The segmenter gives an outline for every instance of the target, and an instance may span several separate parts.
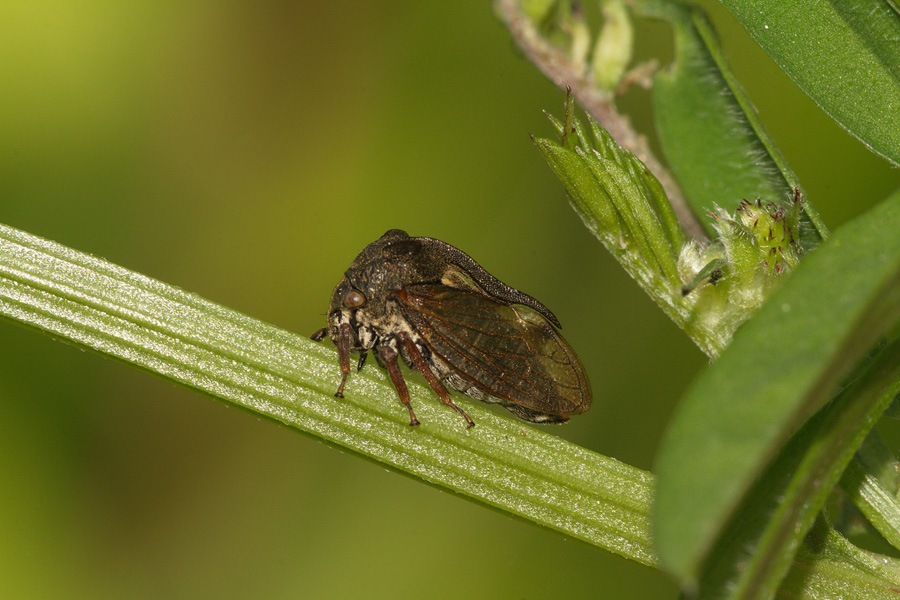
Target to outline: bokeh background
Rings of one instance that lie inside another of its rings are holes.
[[[520,56],[487,2],[217,2],[123,3],[8,0],[0,5],[0,221],[107,259],[296,332],[308,334],[321,326],[332,288],[358,251],[391,227],[444,239],[470,253],[495,275],[538,298],[554,310],[589,371],[596,397],[592,411],[554,433],[647,470],[677,398],[708,361],[639,290],[583,227],[527,135],[552,135],[541,110],[560,112],[563,96]],[[0,326],[0,598],[458,598],[675,598],[677,589],[662,574],[450,494],[127,367],[4,321]],[[837,127],[797,90],[715,2],[706,2],[735,69],[826,222],[834,228],[900,186],[900,175]],[[642,25],[637,32],[642,56],[668,54],[670,39],[663,25]],[[639,127],[649,132],[648,96],[638,89],[622,100]]]

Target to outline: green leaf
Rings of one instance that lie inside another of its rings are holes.
[[[383,370],[372,364],[349,378],[344,400],[333,397],[340,373],[334,348],[282,330],[169,285],[0,224],[0,315],[67,341],[123,361],[167,379],[353,451],[417,477],[644,564],[655,562],[649,539],[649,504],[652,492],[652,475],[592,452],[475,404],[465,406],[477,425],[469,431],[456,413],[444,407],[427,387],[410,380],[409,390],[422,426],[409,428],[407,415]]]
[[[900,463],[896,459],[894,451],[888,447],[876,431],[866,439],[857,454],[857,459],[866,472],[874,476],[881,487],[888,491],[892,496],[897,496],[900,491]],[[892,414],[897,407],[899,395],[884,413],[895,418],[897,414]],[[892,339],[897,335],[888,334]]]
[[[900,18],[894,5],[878,0],[758,0],[751,2],[740,0],[720,0],[723,4],[746,29],[753,38],[803,91],[844,128],[876,153],[900,166],[900,61],[897,56],[900,37]]]
[[[714,31],[703,11],[691,5],[668,1],[644,0],[636,5],[639,15],[669,20],[675,32],[675,57],[669,68],[660,70],[654,80],[653,103],[657,131],[663,151],[691,207],[697,215],[705,215],[718,205],[732,212],[741,200],[761,198],[768,202],[785,203],[800,186],[799,181],[764,128],[757,112],[730,69]],[[800,241],[805,250],[814,247],[827,236],[827,229],[807,201],[804,210],[807,220],[814,226],[801,228],[814,234]],[[703,222],[709,233],[714,233],[710,220],[706,218]]]
[[[559,143],[544,139],[533,140],[565,187],[576,210],[586,225],[641,286],[708,356],[716,358],[728,344],[737,328],[757,311],[763,302],[799,262],[802,203],[797,196],[787,205],[743,201],[733,214],[719,208],[715,211],[717,239],[712,243],[695,240],[687,241],[661,185],[635,155],[620,148],[610,134],[593,119],[589,121],[592,139],[580,121],[574,118],[572,98],[568,94],[564,121],[549,118],[560,137]]]
[[[624,4],[623,0],[605,0],[602,4],[603,24],[598,34],[591,59],[593,74],[593,81],[598,88],[612,94],[620,84],[628,66],[632,59],[634,34],[632,22]]]
[[[569,121],[571,105],[567,105],[566,125],[554,120],[554,127],[563,133],[561,143],[545,139],[534,139],[535,144],[565,187],[575,209],[585,224],[657,304],[710,356],[716,356],[729,341],[738,317],[728,312],[730,328],[716,328],[721,319],[698,317],[694,297],[685,302],[682,274],[676,261],[685,243],[685,238],[658,181],[633,154],[618,147],[608,132],[591,119],[591,130],[595,141],[589,141],[580,123]]]
[[[832,600],[836,598],[847,600],[870,600],[876,597],[885,597],[886,592],[896,597],[900,584],[900,561],[894,558],[862,550],[854,546],[825,522],[824,518],[819,518],[799,551],[794,567],[779,591],[778,598],[795,598],[792,590],[799,580],[806,580],[806,589],[811,592],[810,596],[819,600]],[[803,564],[815,564],[822,574],[826,573],[832,578],[845,580],[847,584],[843,590],[822,588],[804,573]]]
[[[670,205],[660,200],[661,189],[658,182],[631,153],[619,148],[608,132],[591,120],[594,143],[590,142],[580,123],[569,125],[572,107],[570,96],[567,100],[567,123],[563,129],[562,144],[546,139],[535,139],[534,143],[565,187],[576,211],[588,228],[620,262],[623,266],[664,309],[673,310],[671,296],[681,285],[676,263],[677,254],[685,238],[678,228]]]
[[[773,597],[788,569],[794,556],[846,467],[878,419],[900,390],[900,341],[882,350],[840,394],[802,427],[753,486],[710,554],[700,584],[699,598],[722,598],[745,599]],[[900,569],[886,574],[896,581],[900,578]]]
[[[895,548],[900,549],[900,505],[895,495],[883,487],[878,478],[871,474],[857,461],[852,461],[841,479],[842,488],[880,534]]]
[[[789,437],[828,400],[839,382],[900,315],[900,217],[900,193],[896,193],[878,207],[842,227],[814,253],[807,257],[753,318],[738,330],[733,341],[717,362],[690,388],[663,442],[658,461],[659,487],[656,506],[655,539],[664,566],[686,583],[696,583],[708,554],[752,485]]]

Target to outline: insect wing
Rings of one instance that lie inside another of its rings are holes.
[[[569,415],[584,413],[592,403],[590,387],[582,365],[573,350],[549,322],[534,310],[526,306],[501,304],[482,294],[441,285],[408,285],[399,295],[403,312],[431,352],[447,364],[455,375],[467,384],[496,399],[524,418],[535,421],[565,421]]]

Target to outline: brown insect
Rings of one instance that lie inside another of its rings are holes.
[[[410,425],[419,425],[397,360],[400,356],[411,368],[419,370],[444,403],[462,415],[470,429],[475,422],[453,402],[443,384],[485,402],[500,404],[524,420],[540,423],[561,423],[588,410],[591,404],[591,388],[580,360],[556,329],[561,326],[553,313],[537,300],[497,280],[467,254],[449,244],[429,237],[410,237],[404,230],[391,230],[362,250],[333,292],[327,326],[311,336],[316,342],[329,335],[337,347],[342,377],[335,396],[342,398],[350,369],[350,354],[359,353],[357,372],[363,367],[369,350],[373,350],[380,365],[386,369],[403,405],[409,410]]]

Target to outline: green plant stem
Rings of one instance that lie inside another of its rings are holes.
[[[0,226],[0,315],[131,364],[188,387],[354,451],[411,475],[647,565],[655,563],[648,533],[652,475],[597,454],[474,404],[465,408],[478,425],[467,431],[457,414],[443,406],[428,388],[411,381],[409,388],[422,426],[409,428],[408,417],[383,371],[373,364],[349,378],[345,400],[333,397],[340,375],[336,354],[331,344],[316,343],[110,263],[8,227]]]
[[[580,106],[603,126],[621,146],[634,153],[658,179],[675,212],[684,231],[691,237],[704,238],[702,226],[687,204],[677,182],[653,153],[645,137],[638,134],[627,117],[619,113],[609,92],[594,85],[577,66],[577,62],[561,49],[556,47],[543,37],[535,23],[529,18],[521,0],[494,0],[493,4],[496,12],[507,28],[513,39],[528,59],[533,64],[550,80],[561,89],[570,88]]]
[[[383,371],[374,365],[351,377],[344,400],[332,397],[339,378],[336,354],[329,345],[319,344],[116,265],[0,224],[0,316],[118,360],[373,459],[378,462],[645,565],[657,565],[650,538],[649,512],[654,490],[654,475],[575,445],[474,404],[465,406],[478,425],[467,431],[456,414],[439,403],[425,386],[410,381],[410,391],[422,424],[418,429],[407,426],[407,415]],[[782,590],[791,598],[826,598],[849,589],[871,599],[893,598],[890,582],[829,556],[805,552],[794,565],[794,574]]]

